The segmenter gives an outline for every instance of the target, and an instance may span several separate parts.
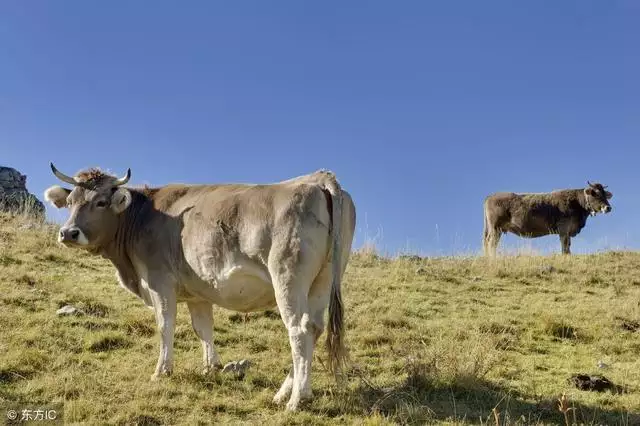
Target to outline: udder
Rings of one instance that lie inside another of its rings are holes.
[[[228,309],[243,312],[248,312],[269,309],[275,306],[275,297],[270,275],[263,266],[247,259],[224,262],[227,264],[215,264],[218,262],[205,262],[201,260],[195,269],[197,277],[185,285],[188,292],[195,297],[208,300],[217,305]]]
[[[215,287],[217,291],[219,299],[218,304],[225,308],[242,312],[247,312],[268,309],[274,307],[276,303],[273,287],[270,278],[262,277],[256,274],[249,268],[241,266],[236,266],[226,271],[221,277],[216,280]]]

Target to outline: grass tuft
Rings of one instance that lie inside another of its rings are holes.
[[[556,338],[561,339],[578,339],[578,332],[576,328],[564,322],[550,321],[545,324],[545,332],[550,335]]]
[[[100,332],[91,336],[86,345],[87,350],[94,352],[103,352],[129,348],[134,344],[123,335],[117,332]]]

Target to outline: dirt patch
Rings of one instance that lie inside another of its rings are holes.
[[[20,380],[26,380],[30,378],[34,375],[33,372],[14,369],[0,369],[0,384],[7,384],[16,382]]]
[[[604,376],[581,374],[576,374],[568,379],[568,382],[572,384],[577,388],[581,390],[590,391],[603,392],[608,390],[614,393],[622,393],[623,391],[622,387],[616,385]]]
[[[616,320],[620,322],[619,323],[620,328],[626,331],[635,332],[639,330],[640,330],[640,321],[626,319],[621,317],[616,317]]]

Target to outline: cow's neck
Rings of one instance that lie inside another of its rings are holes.
[[[140,277],[131,260],[135,249],[141,225],[144,221],[142,220],[148,209],[148,201],[145,196],[138,192],[131,189],[133,199],[129,207],[120,215],[115,236],[109,244],[103,247],[100,254],[112,262],[118,272],[118,277],[122,285],[140,297],[142,297],[140,289]]]
[[[581,189],[577,189],[576,192],[576,197],[586,216],[590,215],[589,214],[592,210],[590,206],[589,205],[583,190]]]

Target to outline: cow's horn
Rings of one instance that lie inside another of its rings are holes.
[[[118,186],[126,184],[129,180],[131,176],[131,171],[129,167],[126,174],[124,177],[117,179],[114,183],[115,186]]]
[[[50,166],[54,175],[59,179],[64,182],[68,183],[75,186],[79,183],[72,177],[66,175],[60,172],[53,164],[54,163],[50,163]]]

